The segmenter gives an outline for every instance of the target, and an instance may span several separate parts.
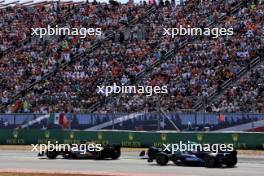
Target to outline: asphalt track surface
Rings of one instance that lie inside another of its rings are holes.
[[[147,161],[138,157],[138,152],[124,152],[119,160],[67,160],[60,158],[54,160],[50,160],[43,157],[39,158],[36,153],[26,151],[22,151],[0,150],[0,172],[33,172],[56,173],[67,173],[88,174],[104,175],[145,176],[264,176],[264,156],[252,156],[238,155],[238,163],[236,167],[232,168],[212,168],[214,169],[199,167],[192,167],[176,166],[172,163],[166,166],[159,166],[154,163],[147,163]]]

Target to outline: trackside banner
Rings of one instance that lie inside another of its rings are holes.
[[[18,130],[0,129],[0,145],[20,145],[41,144],[45,144],[49,141],[55,143],[54,142],[71,144],[76,143],[80,143],[82,140],[91,141],[102,144],[119,144],[124,147],[146,147],[154,145],[159,147],[165,144],[172,144],[181,142],[186,142],[190,141],[199,143],[203,144],[233,144],[235,148],[244,149],[264,149],[264,133],[244,132],[221,132],[223,133],[215,132],[167,132],[145,132],[123,131],[74,131],[52,130]]]

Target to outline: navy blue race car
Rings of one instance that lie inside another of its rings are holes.
[[[146,151],[142,151],[140,154],[141,157],[147,156],[148,162],[152,162],[156,160],[157,164],[162,166],[167,165],[168,162],[171,161],[175,164],[181,166],[198,166],[212,168],[225,166],[226,167],[232,167],[236,165],[237,163],[237,152],[238,151],[234,150],[230,152],[217,152],[219,153],[207,152],[203,151],[195,152],[188,151],[184,152],[179,152],[172,154],[168,152],[163,152],[165,151],[161,148],[151,147]]]

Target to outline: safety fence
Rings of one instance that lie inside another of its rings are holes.
[[[200,125],[209,124],[214,125],[219,123],[219,117],[221,114],[224,118],[224,121],[231,123],[235,123],[241,121],[241,122],[245,121],[264,120],[264,114],[250,113],[212,113],[190,112],[169,112],[165,114],[171,119],[179,122],[185,125],[190,123],[196,125]],[[68,119],[76,121],[77,124],[82,125],[86,124],[89,125],[95,125],[99,123],[102,123],[106,121],[110,121],[112,119],[124,116],[130,114],[124,113],[113,113],[101,114],[97,113],[85,114],[75,114],[67,113],[65,114]],[[5,125],[5,123],[11,125],[15,125],[19,126],[46,114],[38,114],[26,113],[22,114],[16,113],[18,114],[0,114],[0,127]],[[161,115],[154,112],[152,113],[143,113],[134,120],[141,121],[145,121],[153,119],[157,119]],[[46,124],[44,123],[44,125],[48,125]]]

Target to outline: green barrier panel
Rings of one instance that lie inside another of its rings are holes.
[[[48,141],[55,143],[57,140],[59,144],[63,142],[63,136],[64,132],[60,130],[16,130],[18,129],[10,130],[5,130],[1,129],[0,132],[0,144],[6,144],[15,145],[19,144],[23,145],[34,144],[47,144]]]
[[[31,144],[45,144],[49,141],[52,143],[58,142],[59,143],[80,143],[81,140],[91,141],[102,144],[119,144],[125,147],[146,147],[155,145],[155,146],[159,147],[165,144],[174,144],[182,142],[186,143],[189,141],[200,143],[217,144],[221,144],[223,143],[228,144],[232,143],[236,148],[245,149],[264,149],[264,133],[242,132],[225,132],[221,133],[211,132],[201,132],[197,133],[193,132],[145,132],[123,131],[74,131],[52,130],[12,130],[0,129],[0,144],[22,144],[26,145]]]

